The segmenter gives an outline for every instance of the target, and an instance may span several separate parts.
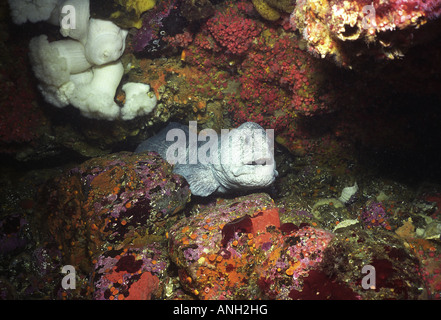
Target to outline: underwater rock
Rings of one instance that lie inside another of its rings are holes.
[[[282,12],[289,13],[291,13],[293,10],[295,6],[294,2],[291,0],[265,0],[265,2],[266,2],[271,6]]]
[[[172,167],[154,153],[143,153],[135,155],[128,153],[119,153],[92,159],[47,182],[40,193],[43,228],[48,230],[62,249],[66,263],[76,266],[87,273],[91,270],[93,260],[101,254],[103,249],[121,250],[129,244],[138,244],[148,240],[154,234],[154,238],[163,236],[165,232],[163,227],[167,220],[182,210],[191,197],[188,185],[183,178],[172,173]]]
[[[253,214],[275,209],[272,199],[266,194],[254,194],[232,199],[219,199],[216,204],[210,204],[200,210],[198,214],[183,219],[173,226],[168,232],[169,240],[169,253],[172,261],[177,265],[181,284],[185,291],[200,299],[215,299],[256,298],[256,294],[248,289],[253,278],[253,265],[256,261],[257,256],[255,251],[258,247],[253,237],[259,235],[253,232]],[[270,239],[272,233],[268,231]]]
[[[177,264],[181,284],[185,290],[200,299],[289,299],[290,290],[302,288],[302,280],[310,270],[317,268],[322,259],[322,253],[333,236],[330,232],[304,224],[297,226],[293,224],[281,224],[279,217],[279,210],[275,208],[270,197],[266,194],[255,194],[247,196],[219,201],[214,205],[208,205],[200,210],[198,214],[185,218],[172,227],[169,232],[169,251],[172,261]]]
[[[135,118],[131,124],[138,127],[151,129],[154,125],[162,126],[171,119],[195,119],[202,128],[210,128],[219,131],[226,126],[220,126],[223,121],[223,107],[226,103],[222,98],[221,94],[227,79],[227,72],[220,70],[218,75],[208,74],[196,67],[183,64],[180,57],[171,57],[158,59],[138,58],[132,54],[126,54],[123,58],[127,65],[131,65],[127,81],[134,82],[148,83],[157,98],[157,104],[154,110],[145,118]],[[136,136],[137,144],[150,136]],[[124,96],[118,95],[122,100]]]
[[[167,255],[167,251],[161,243],[156,242],[146,245],[141,248],[126,248],[118,250],[110,250],[97,257],[93,274],[94,284],[94,299],[101,300],[149,300],[154,297],[158,297],[163,290],[159,288],[163,282],[159,279],[164,279],[169,263]]]
[[[205,19],[211,16],[215,11],[215,7],[213,3],[209,0],[182,0],[181,11],[182,14],[188,21],[193,22],[200,20]]]
[[[291,15],[290,22],[292,28],[299,31],[308,44],[308,51],[314,55],[323,58],[333,58],[336,64],[351,68],[367,57],[373,57],[388,60],[399,59],[403,57],[406,51],[420,41],[419,36],[424,42],[427,35],[431,35],[430,28],[425,30],[423,25],[438,18],[441,13],[441,2],[437,0],[423,1],[419,0],[405,1],[364,1],[354,0],[350,1],[330,0],[305,0],[297,2],[294,10]]]
[[[437,292],[439,280],[438,273],[431,277],[428,272],[433,269],[436,247],[431,246],[425,256],[423,273],[428,280],[423,279],[419,261],[411,247],[396,236],[387,225],[383,228],[381,220],[378,225],[362,228],[365,221],[354,219],[344,227],[335,228],[335,233],[317,227],[316,222],[295,224],[289,221],[289,212],[279,216],[279,210],[265,193],[229,199],[220,199],[215,203],[200,205],[194,213],[172,226],[168,233],[170,259],[177,266],[181,286],[187,293],[198,299],[375,299],[417,299],[424,295],[424,281],[430,281],[432,294]],[[364,286],[366,273],[363,266],[371,266],[376,273],[376,282],[370,287]],[[365,211],[376,212],[382,208],[378,203],[368,202]],[[330,226],[335,225],[332,219]]]
[[[0,255],[4,255],[24,248],[29,240],[25,236],[25,228],[27,227],[28,223],[25,218],[18,215],[18,214],[8,216],[4,216],[0,221]]]
[[[59,281],[61,253],[57,246],[51,243],[51,239],[41,234],[41,230],[38,226],[38,214],[36,214],[38,189],[48,177],[59,174],[59,170],[32,170],[21,176],[15,170],[2,168],[0,188],[0,266],[1,273],[0,282],[0,300],[11,299],[45,299],[55,297]]]
[[[93,0],[90,5],[91,17],[110,20],[122,28],[135,28],[139,29],[142,25],[142,20],[141,16],[146,12],[153,9],[156,4],[157,0],[114,0],[110,6],[108,0]]]
[[[335,198],[327,198],[323,199],[320,199],[316,202],[314,204],[311,210],[312,215],[323,225],[327,228],[331,229],[335,226],[341,222],[351,218],[351,214],[347,209],[342,202]]]
[[[267,3],[267,1],[263,0],[252,0],[252,2],[255,8],[262,17],[266,20],[271,21],[275,21],[279,19],[280,17],[280,13],[274,8]]]
[[[441,222],[437,221],[430,221],[424,229],[422,228],[417,228],[416,231],[416,235],[421,238],[425,239],[436,240],[440,240],[441,238]]]
[[[127,11],[135,11],[135,13],[138,17],[143,13],[153,8],[156,4],[156,0],[118,0],[114,2],[116,2],[122,6],[124,6]]]
[[[377,229],[373,232],[359,230],[355,231],[348,228],[340,229],[323,253],[323,260],[319,268],[320,272],[335,283],[343,283],[363,300],[378,299],[418,299],[423,293],[423,279],[419,272],[420,264],[412,251],[406,248],[404,244],[391,233],[381,229]],[[375,283],[373,287],[363,289],[363,279],[367,274],[362,268],[368,265],[372,267],[375,273]],[[344,299],[337,287],[326,287],[327,293],[332,296]],[[322,282],[321,286],[326,286]]]

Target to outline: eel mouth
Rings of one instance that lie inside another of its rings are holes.
[[[263,166],[272,164],[272,163],[273,160],[270,158],[263,157],[265,158],[260,158],[246,162],[244,165],[253,166]]]
[[[258,173],[261,174],[267,174],[267,168],[270,169],[272,164],[274,164],[274,160],[272,158],[268,158],[264,157],[266,158],[257,158],[259,159],[249,161],[242,164],[238,164],[235,166],[231,168],[231,173],[236,177],[244,175],[254,175]],[[269,175],[269,170],[268,172]]]

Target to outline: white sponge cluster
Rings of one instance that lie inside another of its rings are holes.
[[[138,116],[147,115],[153,110],[156,105],[156,97],[154,93],[150,91],[150,86],[142,83],[137,83],[129,82],[124,84],[122,88],[126,95],[126,100],[124,106],[121,110],[121,116],[123,120],[130,120]]]
[[[156,98],[154,94],[149,92],[150,86],[140,83],[128,83],[123,86],[126,96],[126,104],[121,108],[113,101],[124,72],[124,68],[120,60],[125,48],[125,42],[128,31],[121,29],[111,21],[90,18],[89,0],[9,0],[13,19],[18,24],[28,21],[32,22],[48,20],[60,23],[60,34],[71,39],[49,42],[46,35],[41,35],[30,40],[30,58],[34,73],[40,82],[39,87],[46,101],[60,108],[64,107],[70,104],[79,109],[83,115],[89,118],[111,120],[117,119],[130,120],[140,115],[145,115],[151,112],[156,105]],[[73,23],[64,23],[66,18],[73,19]],[[73,8],[72,13],[64,8]]]
[[[54,9],[58,5],[59,0],[43,0],[39,1],[29,0],[8,0],[10,8],[11,14],[12,19],[15,24],[22,24],[28,21],[34,23],[36,22],[49,20]]]

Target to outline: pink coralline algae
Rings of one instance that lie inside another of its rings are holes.
[[[389,0],[385,1],[377,0],[354,0],[350,1],[334,0],[298,0],[295,9],[291,14],[290,23],[292,28],[299,31],[308,44],[308,50],[313,54],[320,57],[333,57],[338,64],[349,67],[357,60],[366,55],[386,59],[393,59],[402,57],[405,51],[415,43],[415,37],[414,32],[429,21],[438,17],[441,13],[441,1],[437,0]]]
[[[207,22],[206,26],[216,41],[223,47],[227,49],[231,53],[240,55],[247,51],[255,37],[258,36],[261,31],[261,27],[254,20],[246,18],[239,14],[237,10],[231,9],[224,12],[219,11],[211,18]]]
[[[174,36],[166,36],[162,39],[167,42],[172,46],[175,47],[187,47],[193,40],[193,36],[189,31],[185,31],[182,33],[177,34]]]
[[[280,142],[290,149],[294,151],[296,142],[300,135],[299,129],[296,125],[300,116],[310,116],[331,111],[333,103],[328,93],[333,92],[331,83],[324,83],[322,79],[314,76],[321,68],[311,56],[300,49],[298,41],[294,35],[287,33],[280,34],[274,29],[268,28],[259,36],[239,67],[239,76],[237,81],[242,86],[238,95],[230,100],[229,110],[238,124],[247,121],[254,121],[265,127],[275,128],[275,134],[281,138]]]
[[[224,101],[236,125],[248,121],[253,121],[265,127],[274,129],[279,142],[291,150],[296,149],[300,136],[297,124],[300,117],[332,112],[337,107],[335,86],[341,91],[341,86],[334,81],[328,81],[324,64],[319,61],[303,50],[303,45],[296,34],[255,18],[257,13],[246,7],[242,1],[219,7],[214,16],[208,19],[194,35],[194,41],[184,49],[181,59],[187,64],[202,70],[207,77],[191,83],[198,91]]]
[[[251,101],[255,104],[256,99],[262,103],[265,107],[264,114],[272,113],[272,111],[284,109],[286,114],[297,112],[308,115],[312,114],[317,111],[324,108],[323,104],[316,100],[315,91],[317,87],[311,77],[315,70],[313,60],[309,56],[299,49],[296,39],[288,34],[278,35],[276,30],[272,29],[268,29],[265,36],[259,38],[257,44],[242,63],[241,68],[241,81],[243,90],[241,92],[242,99]],[[280,87],[286,90],[280,90],[276,87]],[[277,42],[273,39],[278,36]]]

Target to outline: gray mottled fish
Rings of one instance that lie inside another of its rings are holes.
[[[174,165],[173,172],[183,176],[189,184],[192,194],[199,196],[208,196],[214,193],[225,193],[235,190],[248,190],[266,187],[272,184],[277,176],[276,166],[273,151],[273,137],[267,132],[258,124],[251,122],[246,122],[236,129],[223,131],[220,136],[213,129],[203,129],[198,135],[196,127],[190,121],[190,127],[173,122],[157,134],[143,142],[136,148],[135,152],[154,151],[158,153],[170,163]]]

